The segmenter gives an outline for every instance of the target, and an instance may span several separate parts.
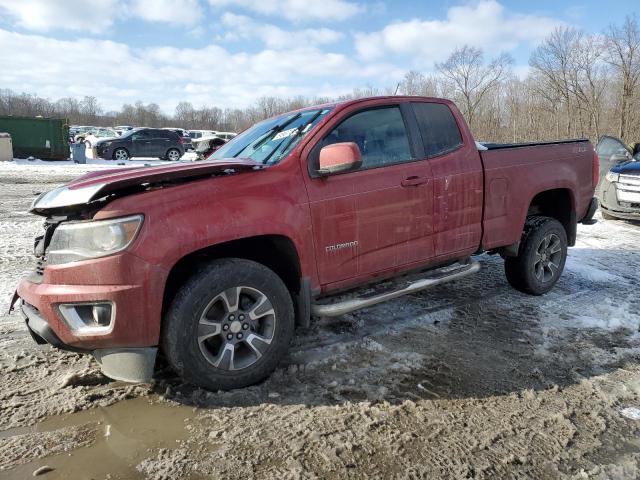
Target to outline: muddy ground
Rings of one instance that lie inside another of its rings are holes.
[[[81,173],[81,166],[21,166],[6,163],[0,171],[0,478],[28,479],[43,465],[54,469],[41,475],[46,479],[361,478],[507,478],[634,479],[640,477],[640,420],[624,417],[622,409],[640,408],[640,304],[638,272],[640,267],[640,224],[605,220],[592,227],[579,226],[579,243],[571,251],[564,276],[552,292],[540,298],[519,294],[506,284],[500,258],[481,256],[482,272],[460,281],[331,320],[319,319],[309,329],[299,330],[289,357],[267,382],[241,391],[210,393],[184,384],[161,366],[153,385],[130,385],[103,378],[91,357],[35,346],[18,314],[6,315],[8,299],[22,274],[32,268],[32,239],[40,229],[41,220],[26,213],[33,196]]]

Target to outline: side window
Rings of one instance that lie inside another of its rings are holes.
[[[137,132],[133,134],[132,139],[135,140],[147,140],[151,137],[149,131],[147,130],[143,130]]]
[[[412,157],[409,141],[402,115],[398,106],[366,110],[355,114],[347,118],[336,127],[316,146],[312,155],[314,166],[318,169],[319,155],[320,149],[327,145],[344,142],[353,142],[357,144],[362,155],[362,170],[411,161]]]
[[[439,103],[412,103],[425,148],[425,151],[428,157],[435,157],[453,151],[462,145],[462,141],[461,134],[454,117],[451,111],[447,105]]]

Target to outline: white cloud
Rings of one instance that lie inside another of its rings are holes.
[[[63,2],[48,0],[0,0],[0,16],[4,13],[15,19],[20,27],[31,30],[44,31],[63,29],[97,33],[107,30],[112,24],[118,13],[123,11],[119,0],[67,0]]]
[[[402,54],[413,57],[416,64],[422,66],[431,65],[435,62],[444,60],[456,48],[465,44],[482,48],[489,54],[513,50],[522,44],[534,44],[540,41],[562,22],[555,19],[536,15],[508,13],[501,4],[494,0],[484,0],[474,4],[448,8],[446,20],[424,20],[416,19],[404,22],[392,23],[379,31],[370,33],[361,33],[356,35],[356,48],[362,59],[369,60],[379,58],[389,54]]]
[[[320,1],[308,0],[209,0],[209,3],[212,7],[222,9],[229,7],[237,7],[251,11],[259,14],[266,15],[280,16],[292,21],[329,20],[345,20],[365,10],[362,5],[343,0],[324,0]]]
[[[211,45],[197,49],[183,49],[171,47],[133,48],[118,42],[85,38],[73,41],[53,39],[38,35],[17,33],[0,29],[0,86],[17,91],[35,93],[53,100],[66,96],[95,95],[106,109],[119,109],[123,103],[138,101],[158,103],[165,112],[172,112],[178,101],[187,100],[197,105],[204,104],[225,107],[242,107],[250,104],[262,95],[300,95],[313,96],[325,94],[337,95],[371,82],[382,85],[393,84],[403,71],[392,65],[374,62],[364,65],[343,54],[325,52],[314,46],[295,45],[285,50],[265,49],[256,53],[232,53],[218,45]]]
[[[286,48],[317,45],[322,45],[334,43],[343,38],[343,34],[334,30],[326,28],[294,30],[284,30],[274,25],[256,21],[246,16],[229,13],[224,13],[221,19],[222,24],[231,30],[223,37],[228,40],[258,38],[270,48]]]
[[[115,21],[131,17],[137,17],[147,21],[168,23],[182,25],[193,25],[202,20],[202,9],[199,0],[66,0],[62,1],[48,0],[0,0],[0,16],[4,13],[16,21],[17,25],[25,29],[42,32],[57,30],[85,31],[93,33],[103,33],[108,31]]]
[[[187,25],[192,25],[202,20],[202,10],[198,0],[133,0],[130,8],[131,13],[145,20],[150,21]]]

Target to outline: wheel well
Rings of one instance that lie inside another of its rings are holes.
[[[558,220],[563,226],[566,233],[569,246],[575,245],[577,224],[576,216],[571,193],[568,189],[552,189],[537,194],[532,200],[528,209],[527,216],[534,215],[544,215]]]
[[[274,271],[283,281],[291,293],[299,293],[301,273],[299,257],[294,244],[289,238],[279,235],[265,235],[235,240],[204,248],[191,253],[182,258],[174,265],[169,274],[165,288],[163,302],[163,312],[167,309],[181,285],[203,264],[214,259],[223,258],[240,258],[254,261],[262,264]]]

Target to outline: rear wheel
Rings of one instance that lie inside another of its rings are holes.
[[[170,149],[167,151],[166,158],[170,161],[177,161],[181,158],[180,151],[177,149]]]
[[[116,148],[113,153],[113,159],[116,160],[127,160],[129,159],[129,155],[128,151],[124,148]]]
[[[563,225],[553,218],[541,216],[531,216],[526,221],[517,257],[506,257],[505,262],[505,271],[507,279],[514,288],[525,293],[536,295],[544,294],[552,288],[561,276],[566,261],[567,251],[567,238]]]
[[[186,380],[210,390],[225,390],[244,387],[260,381],[270,375],[287,351],[294,329],[294,314],[291,296],[283,282],[273,271],[258,263],[241,259],[221,259],[213,262],[189,279],[176,296],[165,316],[162,340],[164,353],[172,367]]]

